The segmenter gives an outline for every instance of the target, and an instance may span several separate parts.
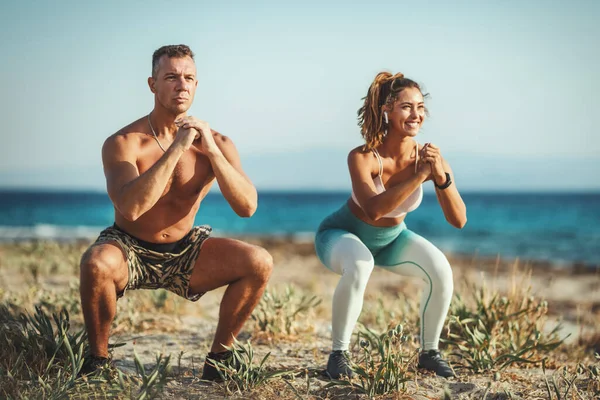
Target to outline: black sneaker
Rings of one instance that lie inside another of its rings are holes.
[[[454,372],[448,363],[448,362],[441,358],[440,352],[434,349],[422,352],[419,357],[418,367],[431,371],[435,372],[437,376],[448,377],[454,377],[456,376]]]
[[[326,374],[332,379],[338,379],[342,376],[352,377],[353,373],[350,363],[349,353],[346,351],[338,350],[331,353],[328,360]]]
[[[233,353],[229,351],[222,352],[216,353],[209,352],[206,358],[201,379],[211,381],[222,381],[223,379],[219,373],[217,367],[210,361],[216,361],[226,365],[235,367],[235,361],[233,357]]]
[[[92,374],[100,370],[106,366],[110,366],[111,362],[110,358],[96,356],[94,355],[90,355],[85,358],[82,367],[79,372],[79,376],[82,376]]]

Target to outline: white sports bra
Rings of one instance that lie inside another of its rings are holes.
[[[413,192],[395,209],[383,216],[383,218],[396,218],[401,217],[414,210],[417,209],[421,202],[423,197],[423,192],[422,185],[418,185],[420,186]],[[378,194],[382,193],[386,190],[383,184],[382,177],[383,167],[382,160],[376,149],[372,149],[379,163],[379,172],[378,176],[374,178],[375,187]],[[353,191],[352,190],[351,196],[355,203],[360,207],[360,205]],[[417,145],[417,161],[418,159],[418,143]]]

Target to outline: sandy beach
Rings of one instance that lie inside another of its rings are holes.
[[[126,374],[136,375],[134,351],[145,366],[156,365],[156,354],[171,355],[171,368],[164,386],[156,396],[160,398],[220,398],[224,397],[268,399],[279,398],[362,398],[356,390],[324,387],[330,382],[320,374],[325,366],[330,348],[330,304],[338,276],[324,268],[316,257],[311,241],[281,237],[246,237],[245,240],[265,247],[274,257],[275,267],[267,292],[283,299],[287,287],[289,302],[313,299],[305,311],[290,319],[289,332],[262,331],[258,328],[259,316],[247,322],[239,338],[242,343],[250,343],[260,361],[270,351],[266,364],[270,371],[292,370],[296,378],[273,379],[250,391],[238,392],[229,385],[200,382],[201,366],[210,345],[216,325],[218,308],[223,288],[207,294],[197,303],[191,303],[165,292],[134,291],[118,302],[118,314],[113,326],[111,343],[125,343],[112,352],[116,367]],[[455,292],[467,305],[483,287],[489,301],[496,295],[510,300],[542,304],[541,329],[547,335],[560,323],[562,328],[555,335],[565,341],[554,350],[532,356],[536,360],[546,359],[546,375],[549,382],[555,381],[560,394],[567,392],[568,376],[577,376],[570,392],[575,398],[592,399],[600,394],[600,381],[584,371],[577,375],[577,365],[598,366],[593,352],[600,352],[600,270],[576,267],[556,268],[547,264],[500,258],[460,257],[448,255],[454,271]],[[73,329],[81,328],[82,319],[78,302],[77,266],[79,256],[89,243],[82,241],[64,243],[50,242],[0,245],[0,297],[3,303],[31,310],[33,305],[43,303],[52,311],[64,307],[70,311]],[[541,363],[515,363],[503,369],[498,366],[483,372],[465,368],[459,359],[450,357],[459,376],[455,379],[442,379],[415,370],[414,358],[406,363],[407,382],[401,391],[374,397],[388,398],[438,399],[446,395],[459,399],[549,398],[548,389],[556,396],[553,386],[546,386]],[[406,337],[403,349],[408,355],[417,352],[418,317],[417,313],[421,282],[375,269],[367,288],[363,312],[359,321],[370,329],[381,332],[396,324],[402,324]],[[444,354],[457,353],[450,345],[442,345]],[[357,357],[361,350],[355,345],[352,353]]]

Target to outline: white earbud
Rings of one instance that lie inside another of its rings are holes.
[[[388,124],[389,122],[387,112],[384,111],[384,115],[385,123]]]

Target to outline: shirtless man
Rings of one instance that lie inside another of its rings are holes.
[[[82,256],[80,268],[80,294],[91,354],[84,363],[83,373],[89,373],[108,362],[109,331],[116,312],[116,302],[127,290],[163,288],[195,302],[206,292],[227,285],[220,307],[219,320],[211,350],[206,358],[225,362],[230,355],[223,346],[230,345],[259,301],[267,284],[273,265],[272,257],[262,248],[232,239],[210,237],[211,227],[192,225],[203,200],[216,180],[225,199],[240,217],[251,217],[257,208],[257,191],[242,169],[236,148],[230,139],[210,129],[208,123],[186,114],[192,103],[197,86],[196,69],[192,51],[185,44],[160,47],[153,55],[152,76],[147,80],[156,104],[151,112],[109,137],[103,145],[102,154],[108,194],[114,205],[115,224],[101,232],[97,240]],[[205,362],[203,379],[217,380],[219,375],[211,363]]]

